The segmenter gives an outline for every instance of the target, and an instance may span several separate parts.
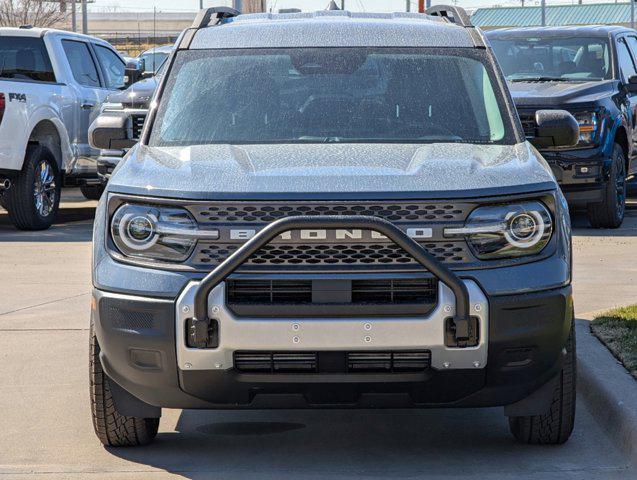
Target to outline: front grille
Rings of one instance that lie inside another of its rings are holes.
[[[525,136],[528,138],[534,138],[536,133],[535,112],[519,112],[519,116],[521,121]]]
[[[136,114],[131,115],[132,121],[133,140],[138,140],[141,136],[141,134],[146,117],[146,114]]]
[[[272,374],[283,373],[411,373],[426,371],[431,365],[431,352],[427,350],[421,351],[411,351],[351,352],[234,352],[234,366],[236,370],[245,373],[268,373]]]
[[[219,223],[262,224],[269,223],[280,218],[291,216],[344,215],[365,215],[381,217],[393,222],[408,221],[444,222],[463,221],[468,215],[474,205],[468,203],[454,202],[417,202],[397,203],[363,202],[350,203],[332,202],[305,202],[301,203],[287,202],[283,203],[243,202],[239,204],[231,204],[221,203],[210,205],[194,205],[189,208],[198,223]]]
[[[393,243],[385,244],[319,244],[297,245],[269,244],[260,250],[243,264],[249,266],[282,266],[291,267],[324,266],[389,266],[393,265],[406,266],[415,266],[419,265],[409,254]],[[471,254],[465,242],[440,242],[422,243],[426,250],[441,262],[457,264],[471,262]],[[220,244],[199,242],[192,258],[192,263],[200,268],[217,265],[239,248],[240,244]]]
[[[422,279],[394,279],[352,280],[349,295],[353,304],[427,304],[436,302],[438,288],[436,279],[430,278]],[[311,280],[254,280],[232,279],[226,281],[226,295],[228,305],[249,304],[273,305],[290,304],[306,304],[313,303],[313,285]]]

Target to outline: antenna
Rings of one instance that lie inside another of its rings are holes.
[[[326,9],[327,10],[341,10],[336,3],[335,0],[331,0]]]

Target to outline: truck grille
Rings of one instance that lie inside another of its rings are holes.
[[[410,221],[444,222],[463,221],[468,215],[473,206],[469,203],[427,202],[391,203],[369,202],[344,203],[338,202],[305,202],[299,205],[292,202],[281,203],[243,202],[239,204],[192,205],[189,209],[199,223],[232,223],[247,224],[258,223],[265,224],[281,218],[290,216],[345,215],[365,215],[381,217],[393,222]]]
[[[138,140],[141,136],[141,134],[146,117],[146,114],[135,114],[131,116],[132,120],[132,124],[133,138],[134,140]]]
[[[244,265],[269,267],[274,266],[299,267],[316,266],[320,267],[367,266],[386,266],[390,265],[409,266],[419,265],[409,254],[393,243],[386,244],[366,244],[336,245],[324,244],[292,245],[271,244],[267,245],[248,260]],[[426,250],[441,262],[456,264],[466,263],[471,260],[471,255],[465,242],[442,242],[422,243]],[[220,244],[199,242],[192,258],[195,265],[201,267],[217,265],[239,248],[241,244]]]
[[[427,350],[413,351],[345,352],[234,352],[234,366],[236,370],[246,373],[357,373],[412,373],[425,371],[430,367],[431,359],[431,352]]]
[[[535,112],[519,112],[519,115],[526,138],[534,138],[536,130]]]

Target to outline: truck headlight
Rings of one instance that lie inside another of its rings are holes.
[[[586,146],[595,144],[599,125],[599,115],[595,112],[582,112],[573,114],[579,125],[580,130],[579,146]]]
[[[149,205],[131,204],[126,203],[117,209],[111,220],[111,236],[116,247],[124,256],[143,258],[161,261],[178,262],[186,260],[190,254],[196,242],[196,234],[189,234],[196,231],[196,223],[186,210],[179,208]]]
[[[445,236],[464,236],[477,258],[485,260],[499,258],[512,258],[536,254],[540,252],[548,243],[551,237],[553,229],[551,216],[546,206],[538,201],[528,201],[514,204],[479,207],[472,212],[468,218],[464,227],[445,229]]]

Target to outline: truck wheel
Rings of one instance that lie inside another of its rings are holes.
[[[151,443],[157,434],[159,423],[159,418],[140,418],[121,415],[115,408],[108,379],[104,373],[99,358],[100,349],[91,322],[90,337],[89,368],[90,372],[90,389],[91,409],[94,431],[101,442],[106,446],[115,447],[144,445]]]
[[[511,433],[520,442],[528,444],[562,444],[568,440],[574,427],[576,404],[576,347],[574,327],[572,324],[566,347],[567,352],[561,374],[554,391],[552,403],[548,411],[542,415],[509,417],[509,425]]]
[[[105,187],[102,185],[84,185],[80,187],[82,195],[88,200],[99,200],[103,192]]]
[[[620,227],[624,219],[627,188],[625,162],[625,158],[622,147],[618,144],[614,144],[611,167],[609,178],[604,190],[604,200],[600,203],[588,204],[588,218],[593,228],[616,228]]]
[[[10,189],[6,192],[4,200],[11,220],[18,229],[25,230],[41,230],[49,228],[53,223],[59,207],[61,188],[61,178],[55,158],[49,149],[40,145],[31,144],[27,148],[23,170],[15,179]]]

